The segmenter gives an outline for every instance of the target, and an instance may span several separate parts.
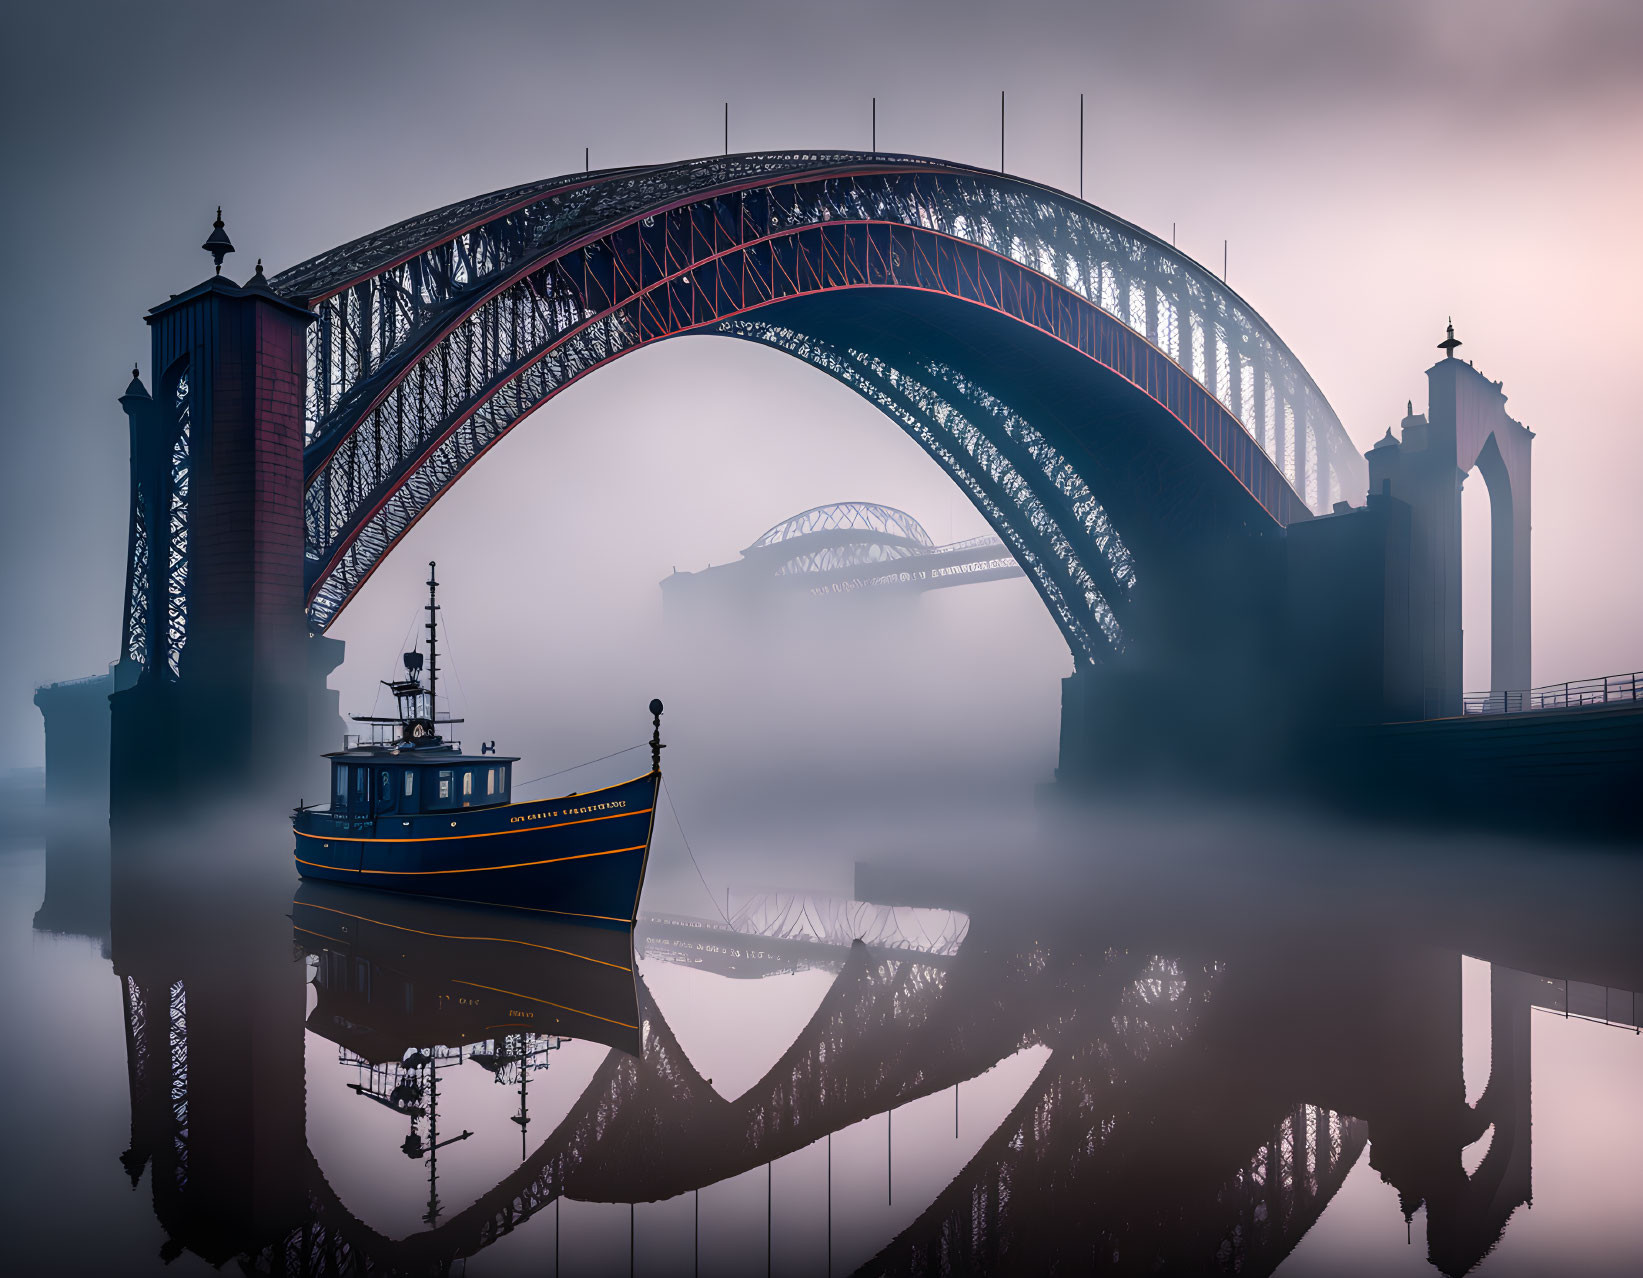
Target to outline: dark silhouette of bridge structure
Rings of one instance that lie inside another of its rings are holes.
[[[741,552],[739,560],[693,572],[674,572],[660,583],[665,604],[670,607],[757,605],[785,595],[836,596],[861,592],[910,594],[1023,576],[1023,570],[998,537],[984,535],[938,546],[924,526],[907,512],[877,503],[845,502],[811,508],[772,526]]]
[[[1476,793],[1475,811],[1498,813],[1532,792],[1500,761],[1525,749],[1489,732],[1464,736],[1472,773],[1448,765],[1452,734],[1433,734],[1423,768],[1398,771],[1401,747],[1360,729],[1461,715],[1458,506],[1463,475],[1482,472],[1492,508],[1492,692],[1506,702],[1530,683],[1530,431],[1506,414],[1503,387],[1457,357],[1453,328],[1428,376],[1428,406],[1361,456],[1311,376],[1248,301],[1169,243],[1071,195],[1018,177],[932,158],[856,152],[786,152],[723,156],[562,176],[476,196],[366,235],[286,270],[237,283],[220,272],[233,247],[221,213],[205,245],[218,272],[152,309],[149,380],[136,368],[123,396],[132,456],[125,607],[119,660],[101,683],[40,691],[39,705],[73,734],[87,702],[110,699],[110,770],[117,810],[176,791],[178,777],[279,777],[336,735],[336,701],[324,682],[342,654],[325,632],[410,528],[515,425],[575,381],[655,341],[711,335],[775,348],[849,387],[918,442],[986,517],[1002,547],[945,547],[952,569],[1001,570],[1006,557],[1030,580],[1066,639],[1075,670],[1063,687],[1061,779],[1127,786],[1138,768],[1244,788],[1352,789],[1367,771],[1386,770],[1383,795]],[[1643,762],[1643,719],[1635,695],[1605,728],[1621,745],[1583,749],[1589,718],[1529,745],[1552,760],[1539,783],[1566,811],[1613,823],[1614,768]],[[817,585],[839,589],[863,579],[855,564],[822,565],[839,548],[817,547]]]
[[[1114,664],[1127,651],[1195,651],[1250,609],[1227,607],[1248,592],[1204,547],[1260,541],[1364,488],[1364,464],[1307,372],[1247,302],[1174,248],[1097,208],[1032,182],[937,160],[853,152],[731,156],[559,178],[478,197],[390,227],[270,277],[258,270],[243,287],[218,274],[152,311],[154,392],[135,376],[122,401],[131,422],[134,461],[127,605],[115,699],[140,729],[151,771],[167,728],[185,751],[202,700],[250,724],[242,750],[216,748],[211,767],[235,767],[290,735],[280,714],[324,715],[311,675],[336,656],[319,638],[406,530],[518,421],[577,378],[657,339],[710,334],[774,346],[850,386],[911,434],[975,502],[1048,605],[1081,668]],[[113,770],[124,772],[123,710],[116,709]],[[208,246],[219,264],[231,249],[220,226]]]

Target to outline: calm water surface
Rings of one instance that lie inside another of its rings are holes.
[[[1636,854],[1270,828],[1242,817],[1153,825],[1083,811],[1049,818],[1034,835],[961,857],[899,829],[872,847],[792,848],[780,836],[706,893],[686,861],[658,866],[635,935],[345,889],[298,888],[280,829],[120,832],[70,817],[19,830],[0,849],[0,942],[6,1027],[4,1241],[11,1273],[161,1272],[576,1274],[1121,1273],[1599,1275],[1643,1274],[1642,874]]]

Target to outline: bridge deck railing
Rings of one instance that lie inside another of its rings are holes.
[[[1463,699],[1463,714],[1472,715],[1518,713],[1543,710],[1580,708],[1643,701],[1643,673],[1634,672],[1547,685],[1538,688],[1467,694]]]
[[[1534,977],[1529,998],[1531,1006],[1554,1014],[1629,1029],[1636,1033],[1643,1033],[1643,998],[1636,992],[1577,981]]]

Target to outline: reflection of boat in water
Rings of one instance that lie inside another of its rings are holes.
[[[458,1047],[517,1034],[561,1035],[595,1041],[638,1056],[640,1037],[631,930],[591,927],[537,914],[304,881],[293,900],[294,938],[305,951],[318,957],[317,1005],[307,1021],[310,1029],[369,1062],[397,1061],[430,1044]]]
[[[439,727],[461,721],[437,716],[436,578],[429,577],[427,684],[422,684],[423,656],[418,650],[404,654],[405,677],[385,683],[398,702],[393,717],[355,716],[373,726],[376,738],[330,754],[333,782],[330,808],[298,808],[293,817],[296,868],[304,878],[356,883],[406,893],[520,907],[632,926],[637,914],[649,852],[660,780],[660,700],[652,700],[651,771],[608,788],[538,801],[511,802],[513,756],[495,755],[492,742],[473,755],[439,735]]]

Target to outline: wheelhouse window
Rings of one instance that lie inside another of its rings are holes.
[[[345,800],[347,793],[347,770],[344,765],[334,765],[335,785],[335,793],[338,800]]]
[[[472,795],[473,791],[473,775],[472,770],[465,770],[463,775],[462,784],[462,793],[464,797],[468,797]]]
[[[414,769],[406,768],[403,774],[403,795],[410,798],[414,792],[414,777],[415,773]]]
[[[496,788],[496,769],[492,768],[486,768],[486,796],[494,795]]]
[[[443,799],[450,799],[452,795],[452,783],[453,773],[449,770],[440,770],[438,774],[438,798]]]

